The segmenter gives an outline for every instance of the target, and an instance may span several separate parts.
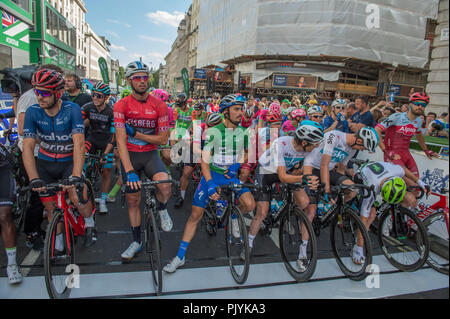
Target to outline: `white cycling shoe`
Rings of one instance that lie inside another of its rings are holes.
[[[7,273],[9,281],[9,284],[17,284],[22,282],[23,278],[19,268],[17,264],[7,265]]]
[[[172,261],[163,268],[163,272],[164,271],[168,273],[173,273],[177,270],[176,269],[184,265],[185,263],[185,256],[181,261],[177,255]]]
[[[161,227],[163,231],[168,232],[172,229],[173,225],[172,219],[171,218],[166,208],[165,210],[163,210],[159,211],[159,215],[161,220]]]
[[[135,241],[130,244],[130,245],[121,256],[121,258],[125,260],[129,260],[133,259],[136,254],[142,251],[142,243],[140,244]]]

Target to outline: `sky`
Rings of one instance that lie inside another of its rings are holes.
[[[84,0],[87,11],[85,19],[97,35],[106,37],[111,42],[111,55],[113,59],[119,59],[120,65],[125,67],[130,62],[141,58],[150,67],[157,69],[160,63],[165,64],[164,58],[170,51],[172,44],[176,38],[178,25],[191,5],[191,0]]]

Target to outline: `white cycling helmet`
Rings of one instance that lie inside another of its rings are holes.
[[[324,133],[323,129],[320,124],[317,123],[313,121],[307,120],[301,122],[300,126],[296,129],[295,134],[296,138],[302,141],[303,140],[312,143],[321,143],[324,138]]]
[[[331,105],[333,107],[337,106],[338,105],[342,105],[346,106],[346,102],[342,99],[337,99],[333,101]]]
[[[374,128],[364,127],[357,132],[357,137],[362,139],[364,147],[371,153],[375,152],[376,148],[379,144],[379,140],[378,135]]]
[[[323,114],[323,111],[321,107],[317,105],[312,105],[314,106],[309,107],[307,112],[308,116],[313,114],[315,113],[319,113]]]
[[[221,115],[218,113],[210,113],[207,118],[207,120],[206,122],[208,126],[212,127],[217,125],[221,123],[222,123],[223,120]]]
[[[253,115],[253,108],[251,107],[246,107],[245,112],[245,116],[249,118],[251,118]]]
[[[125,76],[128,78],[134,74],[142,72],[144,72],[148,74],[151,72],[146,64],[139,61],[133,61],[127,65],[125,72]]]
[[[298,108],[295,107],[289,107],[286,112],[290,115],[290,114]]]

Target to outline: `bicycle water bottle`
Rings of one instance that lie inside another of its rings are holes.
[[[227,202],[223,200],[218,200],[216,203],[216,209],[217,217],[221,217],[221,215],[222,215],[227,204]]]
[[[272,214],[276,214],[279,210],[281,207],[283,203],[282,201],[277,201],[276,199],[272,199],[271,204],[271,212]]]
[[[322,201],[319,201],[318,205],[317,206],[317,213],[318,217],[322,217],[324,214],[324,205]]]

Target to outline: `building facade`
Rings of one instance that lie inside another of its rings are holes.
[[[427,92],[430,96],[430,104],[427,110],[436,112],[439,115],[444,112],[449,112],[449,0],[441,0],[440,3],[436,29],[434,35],[432,47],[430,67],[430,72],[428,76]]]
[[[34,25],[30,32],[30,62],[36,64],[54,64],[62,68],[67,72],[75,73],[76,59],[76,29],[67,18],[51,5],[51,3],[45,0],[33,0],[33,9]]]
[[[7,67],[19,67],[30,63],[30,45],[29,28],[34,25],[32,10],[32,0],[0,0],[0,8],[2,19],[0,29],[0,69]]]
[[[99,58],[103,57],[108,63],[109,70],[111,67],[111,59],[110,52],[106,38],[98,36],[92,29],[88,23],[86,23],[85,44],[87,60],[86,78],[90,80],[97,81],[103,81],[98,62]],[[111,73],[110,78],[111,80]]]

